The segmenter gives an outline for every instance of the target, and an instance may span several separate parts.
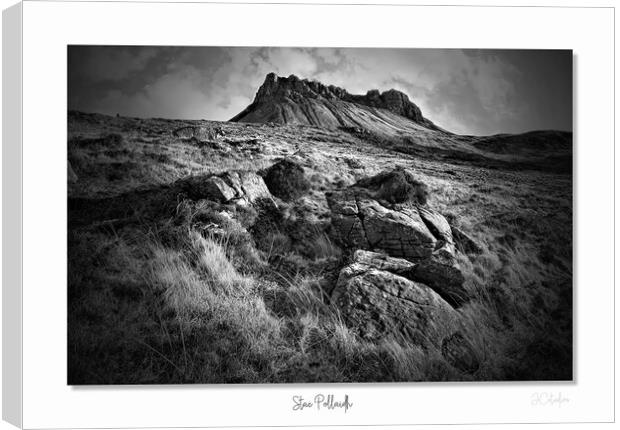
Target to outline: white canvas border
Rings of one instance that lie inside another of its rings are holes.
[[[24,428],[79,427],[160,427],[358,424],[612,421],[613,417],[613,237],[608,233],[613,230],[613,10],[560,8],[477,8],[369,6],[317,6],[303,5],[179,4],[24,2],[24,112],[23,147],[24,345]],[[576,155],[575,195],[576,383],[375,384],[327,385],[115,387],[75,388],[66,385],[66,44],[222,45],[227,46],[355,46],[490,48],[552,48],[573,49],[576,56],[575,131]],[[311,396],[317,392],[348,393],[355,405],[348,413],[296,413],[291,410],[293,394]],[[570,401],[560,408],[534,408],[530,402],[533,392],[562,392]],[[364,24],[373,24],[374,32],[362,31]]]

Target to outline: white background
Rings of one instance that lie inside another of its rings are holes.
[[[614,164],[613,9],[347,6],[97,3],[26,2],[24,8],[24,427],[97,427],[356,424],[609,421],[613,419],[613,170]],[[388,384],[75,388],[66,386],[66,44],[319,46],[449,47],[460,48],[573,48],[575,56],[575,245],[576,362],[575,383]],[[345,415],[340,412],[292,412],[292,395],[312,396],[318,393],[348,394],[355,406]],[[532,394],[543,392],[559,394],[570,400],[560,407],[532,407]]]

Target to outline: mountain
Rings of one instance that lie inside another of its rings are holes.
[[[294,75],[287,77],[280,77],[273,73],[269,73],[257,93],[254,102],[230,121],[235,122],[295,124],[318,126],[330,128],[337,127],[354,127],[382,133],[392,133],[396,131],[417,131],[423,129],[447,133],[424,116],[418,106],[411,102],[406,94],[393,89],[381,93],[377,90],[370,90],[364,95],[349,94],[345,89],[299,78]]]
[[[234,122],[257,123],[272,123],[284,125],[305,125],[346,131],[365,141],[385,149],[441,160],[451,159],[478,165],[518,169],[547,169],[569,173],[572,169],[572,132],[543,130],[517,134],[498,134],[490,136],[457,135],[441,128],[422,114],[421,109],[402,92],[392,89],[380,93],[377,89],[370,90],[364,95],[354,95],[342,88],[300,78],[296,76],[280,77],[270,72],[257,92],[254,101],[245,109],[229,121]]]

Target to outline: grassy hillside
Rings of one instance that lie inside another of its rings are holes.
[[[349,130],[311,127],[126,118],[70,112],[68,126],[68,162],[75,176],[69,184],[68,257],[69,384],[230,383],[418,381],[453,380],[550,380],[572,378],[572,175],[534,165],[515,165],[502,155],[473,161],[447,154],[410,150],[405,140],[384,141]],[[352,250],[340,245],[333,235],[325,194],[396,166],[405,167],[429,188],[429,204],[478,245],[481,252],[457,254],[471,300],[458,309],[458,322],[447,321],[469,341],[480,364],[473,373],[454,365],[439,348],[423,348],[389,336],[376,343],[359,338],[345,325],[337,308],[329,299],[340,269],[350,260]],[[237,170],[262,173],[283,156],[302,165],[310,188],[299,197],[286,202],[274,197],[276,204],[238,205],[191,199],[191,177]]]

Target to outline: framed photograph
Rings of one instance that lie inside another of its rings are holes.
[[[3,346],[3,419],[22,428],[229,427],[614,422],[614,54],[614,8],[610,6],[426,5],[24,1],[3,12]]]

